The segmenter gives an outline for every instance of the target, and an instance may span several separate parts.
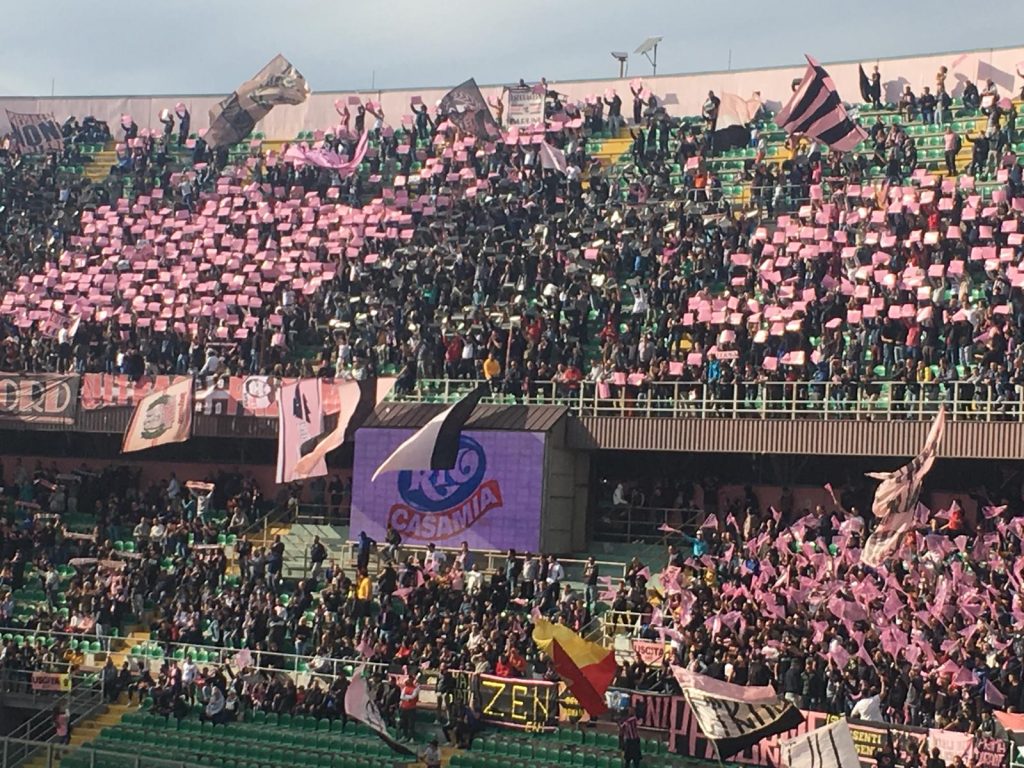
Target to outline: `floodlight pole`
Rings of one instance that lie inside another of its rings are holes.
[[[651,53],[645,52],[644,54],[652,65],[652,76],[656,76],[657,70],[657,59],[658,43],[655,43],[653,47],[653,59],[650,54]]]

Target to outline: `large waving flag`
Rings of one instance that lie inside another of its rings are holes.
[[[841,718],[835,722],[824,726],[804,735],[781,743],[781,755],[784,768],[859,768],[860,764],[858,755],[846,718]]]
[[[757,98],[744,99],[736,94],[728,93],[722,93],[715,127],[720,130],[735,125],[746,126],[752,122],[763,104]]]
[[[501,131],[475,81],[472,77],[449,91],[441,101],[438,112],[459,128],[463,133],[475,136],[483,140],[493,140],[501,137]]]
[[[605,693],[615,677],[617,667],[613,652],[603,646],[585,640],[565,626],[552,623],[542,618],[536,618],[534,622],[533,639],[539,650],[551,659],[554,669],[567,684],[582,707],[593,717],[599,716],[607,711]]]
[[[355,432],[391,390],[395,381],[395,377],[382,377],[358,381],[352,380],[338,380],[335,385],[340,406],[337,424],[332,431],[323,435],[316,435],[300,446],[300,457],[295,465],[295,475],[303,477],[313,477],[327,475],[325,460],[327,454],[341,446],[347,440],[353,440]]]
[[[238,89],[209,110],[210,125],[205,137],[206,143],[211,147],[234,144],[244,139],[267,114],[277,105],[297,105],[303,103],[309,96],[309,87],[301,73],[283,56],[278,54],[251,79],[240,85]]]
[[[806,56],[808,63],[803,79],[791,98],[776,118],[776,123],[789,134],[803,134],[819,140],[835,150],[846,152],[853,149],[868,136],[847,114],[832,80],[825,69],[812,57]]]
[[[929,431],[921,451],[912,461],[892,473],[866,473],[866,476],[883,481],[876,490],[872,506],[872,513],[877,517],[882,518],[892,513],[915,508],[924,478],[931,469],[937,454],[937,449],[944,435],[945,423],[945,407],[940,405],[940,410]]]
[[[373,474],[371,482],[383,473],[404,470],[449,470],[454,468],[458,455],[460,433],[480,400],[491,391],[489,384],[483,382],[459,401],[433,418],[428,423],[395,449]]]
[[[137,451],[165,444],[183,442],[190,439],[194,407],[193,377],[184,377],[165,388],[143,397],[136,407],[123,438],[122,453]]]
[[[416,753],[393,738],[389,733],[386,725],[373,698],[370,694],[363,673],[364,665],[360,665],[355,671],[345,694],[345,712],[348,717],[363,723],[376,733],[394,752],[414,758]]]
[[[694,673],[684,668],[673,666],[672,670],[702,734],[711,741],[721,761],[758,743],[765,738],[792,730],[804,721],[804,716],[793,704],[782,699],[771,686],[739,686]]]

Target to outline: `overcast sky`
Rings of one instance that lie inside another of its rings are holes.
[[[737,69],[800,63],[803,52],[830,61],[1019,45],[1024,24],[1023,0],[991,0],[973,5],[945,0],[760,0],[385,0],[163,0],[117,3],[94,0],[5,0],[0,28],[0,95],[49,95],[54,82],[56,95],[203,94],[229,92],[280,51],[304,73],[314,91],[451,85],[473,75],[481,84],[527,79],[565,80],[614,76],[618,71],[611,50],[633,51],[647,36],[662,35],[657,68],[663,74],[724,69]],[[650,75],[650,66],[642,56],[630,56],[629,74]]]

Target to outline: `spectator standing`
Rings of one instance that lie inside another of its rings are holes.
[[[640,768],[642,757],[638,718],[636,716],[636,708],[631,704],[627,710],[625,718],[619,723],[619,747],[622,754],[623,768]]]
[[[943,135],[944,153],[947,173],[951,176],[955,176],[957,172],[956,167],[956,158],[960,150],[961,144],[961,140],[958,134],[954,132],[951,126],[947,126]]]
[[[416,711],[418,706],[420,690],[414,678],[409,676],[402,687],[399,702],[399,736],[412,742],[415,738],[415,725]]]
[[[598,592],[599,568],[593,556],[589,556],[584,567],[583,578],[585,589],[585,601],[588,612],[593,612],[597,602]]]
[[[315,536],[309,550],[309,557],[311,566],[309,575],[312,580],[318,582],[321,574],[323,564],[327,557],[327,551],[319,536]]]

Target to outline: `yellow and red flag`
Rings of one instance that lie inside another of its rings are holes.
[[[567,627],[552,623],[542,618],[535,618],[532,636],[537,648],[550,659],[556,672],[566,683],[583,708],[593,717],[599,716],[607,711],[605,693],[615,677],[617,667],[613,652],[598,644],[585,640]]]

